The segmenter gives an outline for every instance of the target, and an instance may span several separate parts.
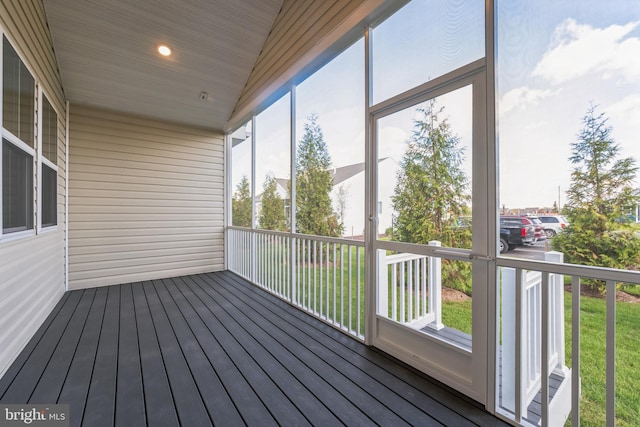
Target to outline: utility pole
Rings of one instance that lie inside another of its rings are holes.
[[[561,192],[560,191],[560,187],[558,184],[558,213],[561,213],[560,196]]]

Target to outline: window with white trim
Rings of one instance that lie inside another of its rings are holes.
[[[34,229],[34,199],[33,194],[34,184],[35,134],[35,109],[36,87],[35,80],[7,39],[3,36],[2,57],[2,183],[1,189],[2,193],[2,234],[8,234],[26,231]]]

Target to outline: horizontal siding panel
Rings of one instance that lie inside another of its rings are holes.
[[[103,223],[123,224],[123,226],[117,228],[127,228],[126,224],[147,224],[147,228],[151,228],[164,227],[168,225],[175,225],[176,214],[148,213],[131,213],[125,212],[106,214],[102,212],[98,213],[84,213],[82,214],[74,213],[70,215],[70,220],[78,223],[87,222],[96,224]],[[179,214],[182,221],[187,222],[193,225],[207,225],[214,217],[208,214],[183,212]]]
[[[211,187],[211,179],[190,179],[193,177],[197,177],[197,175],[184,176],[180,178],[173,178],[169,176],[163,178],[148,176],[137,176],[134,174],[130,175],[118,174],[103,174],[104,178],[109,180],[109,182],[117,183],[130,184],[133,180],[136,184],[156,186],[167,186],[178,185],[181,187],[192,187],[201,189]],[[95,174],[78,172],[74,175],[76,175],[79,182],[103,182],[101,181],[95,181]]]
[[[188,236],[194,234],[206,234],[213,233],[217,238],[222,239],[222,231],[221,227],[215,226],[209,226],[207,227],[186,227],[171,229],[157,230],[153,230],[141,228],[135,228],[123,230],[118,234],[118,230],[95,228],[89,228],[85,230],[78,230],[71,228],[69,232],[70,241],[75,241],[75,239],[86,239],[121,236],[130,237],[138,237],[143,238],[149,235],[163,234],[168,235],[183,235]]]
[[[53,230],[49,229],[41,234],[9,241],[0,239],[0,378],[49,314],[64,292],[65,286],[65,218],[64,214],[65,200],[65,173],[67,168],[65,163],[66,105],[61,80],[42,1],[7,0],[0,2],[0,25],[23,61],[58,113],[57,188],[58,226]]]
[[[208,216],[213,214],[217,215],[221,214],[223,210],[223,206],[213,206],[200,202],[200,205],[190,206],[182,206],[179,200],[174,206],[168,206],[159,202],[156,206],[141,206],[137,204],[130,203],[129,205],[100,205],[100,214],[106,215],[115,214],[121,214],[124,207],[129,215],[149,215],[151,214],[172,216],[180,214],[187,214],[192,215],[199,214]],[[96,209],[96,205],[74,205],[74,214],[95,214]]]
[[[143,163],[127,160],[114,160],[91,156],[87,156],[83,157],[79,156],[75,156],[75,159],[83,165],[92,166],[102,166],[114,168],[114,173],[129,169],[133,171],[138,170],[148,170],[157,172],[157,164],[151,163]],[[191,174],[193,173],[193,169],[189,167],[174,165],[176,164],[164,164],[162,167],[164,171]],[[212,176],[218,176],[222,175],[222,167],[220,164],[219,169],[213,165],[209,171],[200,171],[199,174]]]
[[[69,272],[71,281],[83,280],[95,278],[104,278],[116,275],[120,277],[129,274],[140,274],[147,273],[143,280],[149,280],[153,278],[164,278],[171,277],[157,274],[162,271],[173,270],[178,268],[183,269],[190,267],[208,267],[209,271],[214,271],[213,267],[216,263],[217,256],[205,256],[195,257],[190,255],[187,256],[160,257],[156,259],[150,258],[144,258],[131,262],[126,263],[114,261],[112,262],[106,262],[93,266],[97,268],[82,268],[89,266],[83,265],[74,266]],[[134,282],[133,278],[131,279],[124,279],[120,283]]]
[[[122,160],[131,161],[145,165],[152,165],[161,166],[166,163],[193,168],[205,168],[213,159],[204,159],[199,156],[195,156],[191,159],[181,159],[177,157],[165,156],[159,155],[156,150],[148,149],[146,154],[139,154],[131,150],[131,152],[124,151],[116,151],[110,147],[107,149],[99,149],[89,146],[72,146],[72,155],[77,158],[88,157],[96,157],[102,159],[107,159],[120,161]]]
[[[93,222],[91,221],[85,221],[78,219],[71,214],[69,219],[72,229],[77,230],[89,230],[99,228],[103,230],[108,230],[115,234],[119,230],[145,230],[152,233],[165,232],[162,230],[173,228],[179,229],[182,227],[174,221],[147,221],[143,220],[137,221],[120,221],[116,219],[108,221]],[[204,230],[208,227],[222,227],[223,223],[222,217],[218,220],[200,220],[190,221],[183,227],[198,228]]]
[[[163,135],[161,138],[167,142],[158,141],[157,144],[148,137],[143,139],[121,132],[97,133],[90,128],[85,128],[81,129],[74,129],[74,138],[86,140],[85,145],[90,148],[105,148],[103,143],[108,142],[110,150],[116,151],[135,152],[141,152],[145,154],[149,154],[149,150],[148,145],[152,144],[154,153],[167,157],[178,156],[178,157],[193,158],[203,157],[208,158],[215,157],[215,153],[223,150],[207,150],[204,145],[200,148],[194,146],[191,152],[185,152],[180,150],[180,144],[192,144],[197,145],[192,139],[186,139],[181,141],[177,140],[172,140]],[[212,138],[212,142],[221,143],[221,139],[217,138]]]
[[[98,191],[102,190],[106,190],[126,192],[159,192],[165,194],[181,195],[196,194],[203,196],[221,194],[221,189],[209,186],[178,185],[181,184],[175,180],[163,182],[171,182],[172,185],[163,184],[162,180],[153,184],[140,184],[136,182],[124,182],[119,178],[108,182],[100,181],[98,177],[93,177],[93,181],[85,180],[74,180],[69,184],[70,189],[89,189]],[[186,183],[191,184],[191,182]]]
[[[76,236],[74,247],[69,250],[70,254],[77,250],[81,253],[99,253],[101,250],[107,252],[121,250],[132,250],[129,248],[145,245],[154,245],[151,247],[162,247],[165,245],[187,245],[203,241],[209,242],[212,246],[219,244],[219,238],[206,234],[199,233],[185,234],[186,233],[172,234],[163,233],[161,234],[148,234],[140,236],[113,236],[84,238]]]
[[[70,250],[70,256],[77,256],[76,260],[79,262],[84,262],[83,257],[97,254],[104,255],[105,259],[119,259],[116,257],[128,257],[134,255],[142,251],[146,253],[158,255],[167,253],[166,251],[175,249],[177,253],[183,250],[200,250],[204,248],[219,250],[223,248],[218,241],[210,238],[204,239],[193,239],[193,235],[191,240],[160,241],[125,243],[114,237],[109,243],[105,243],[99,246],[76,246]]]
[[[223,136],[218,133],[86,107],[71,106],[69,213],[69,287],[73,289],[100,286],[221,269],[223,265],[224,241],[223,229],[224,197]]]
[[[57,232],[45,234],[31,238],[0,245],[0,275],[1,279],[0,284],[0,332],[0,376],[7,369],[9,365],[25,345],[64,293],[64,233]]]
[[[75,200],[72,206],[74,206],[74,212],[95,212],[96,206],[102,207],[106,209],[120,209],[120,207],[129,207],[131,212],[142,211],[153,211],[159,207],[161,207],[167,210],[176,207],[188,209],[191,208],[209,207],[207,202],[195,197],[188,199],[184,198],[179,200],[170,200],[154,198],[146,198],[143,206],[136,200],[121,197],[103,198],[96,197],[87,192],[82,192],[78,190],[79,193],[85,194],[81,200]],[[222,196],[219,200],[215,197],[212,197],[213,202],[220,205],[215,207],[215,209],[223,209],[223,201]],[[83,211],[84,208],[90,209],[87,211]]]
[[[137,181],[141,178],[152,178],[157,177],[157,169],[148,169],[116,167],[112,166],[88,164],[75,164],[74,173],[80,180],[89,179],[92,174],[108,175],[114,177],[120,176],[125,177],[130,180],[134,177]],[[202,174],[193,172],[193,170],[187,169],[181,172],[175,172],[164,170],[163,175],[164,179],[168,179],[190,181],[203,181],[210,184],[213,177],[218,177],[223,175],[222,167],[219,171],[214,169],[208,174]],[[83,172],[89,174],[88,176],[82,176]]]
[[[192,260],[191,255],[197,255],[206,254],[205,258],[210,258],[209,252],[214,248],[214,244],[196,245],[172,245],[169,247],[158,247],[158,244],[146,244],[133,250],[128,246],[122,246],[115,252],[116,247],[111,246],[112,251],[106,250],[94,253],[88,253],[85,251],[73,254],[74,258],[74,271],[81,271],[84,265],[97,266],[104,268],[109,268],[110,263],[114,263],[118,262],[116,266],[127,266],[130,262],[134,265],[142,265],[148,260],[156,264],[163,260],[168,262],[178,260]],[[140,253],[144,253],[147,258],[140,258]]]
[[[147,139],[152,142],[166,143],[190,141],[194,148],[207,150],[208,138],[222,138],[221,135],[211,134],[210,129],[203,129],[172,123],[164,127],[158,127],[156,120],[129,115],[125,116],[119,112],[100,109],[85,109],[76,111],[74,115],[83,119],[77,124],[78,130],[99,129],[94,132],[107,133],[114,132],[113,136],[122,136],[129,138],[136,136],[143,139]],[[103,126],[106,120],[111,124],[107,127]]]
[[[110,276],[106,274],[98,278],[76,279],[70,285],[70,290],[115,285],[128,282],[134,282],[180,276],[186,274],[198,274],[222,270],[223,266],[223,258],[215,258],[211,265],[200,266],[196,265],[192,265],[184,267],[159,270],[153,275],[147,271],[141,272],[129,271],[123,271],[123,274],[115,274],[117,271],[113,271],[114,275]]]
[[[116,150],[119,145],[144,147],[150,144],[158,151],[180,154],[210,156],[212,152],[215,153],[222,150],[218,147],[206,148],[211,144],[211,140],[218,141],[222,141],[222,137],[202,136],[198,139],[194,139],[196,136],[188,138],[173,138],[165,134],[157,135],[137,134],[133,134],[122,129],[102,129],[98,131],[95,130],[95,124],[84,124],[73,130],[78,139],[85,139],[88,143],[93,142],[97,145],[101,142],[110,142]],[[180,146],[184,144],[189,144],[193,146],[191,152],[185,153],[180,151]],[[127,127],[131,127],[130,123]]]
[[[76,197],[84,197],[82,196],[94,197],[98,196],[103,197],[105,201],[113,199],[134,200],[138,199],[143,200],[151,199],[156,200],[164,200],[159,197],[158,193],[144,192],[137,192],[133,191],[129,192],[119,191],[87,189],[84,190],[80,189],[72,189]],[[185,197],[179,199],[185,202],[189,200],[202,202],[202,200],[196,193],[189,195],[189,199],[183,198]],[[222,196],[223,192],[219,192],[218,194],[211,194],[210,197],[216,203],[222,203]],[[76,206],[82,203],[77,200],[70,200],[70,206]],[[167,203],[171,203],[170,199]]]

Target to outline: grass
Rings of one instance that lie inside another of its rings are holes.
[[[605,394],[606,374],[606,304],[604,299],[581,297],[581,374],[582,388],[581,411],[581,426],[604,426],[606,402]],[[616,426],[636,426],[640,417],[640,360],[636,349],[640,343],[640,304],[616,303]],[[567,352],[567,360],[570,361],[571,353],[571,324],[569,319],[565,319],[566,327],[565,337]],[[571,308],[570,293],[565,298],[565,312],[570,313]]]

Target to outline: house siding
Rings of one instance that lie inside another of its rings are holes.
[[[57,147],[58,225],[34,236],[15,239],[5,236],[0,241],[0,378],[46,318],[65,291],[65,176],[66,170],[65,157],[66,153],[65,140],[65,98],[43,6],[42,1],[8,0],[0,3],[0,26],[58,113],[58,140]]]
[[[224,266],[223,213],[224,168],[223,163],[223,137],[221,133],[81,106],[72,105],[70,109],[69,268],[69,289],[85,288],[221,270]]]

